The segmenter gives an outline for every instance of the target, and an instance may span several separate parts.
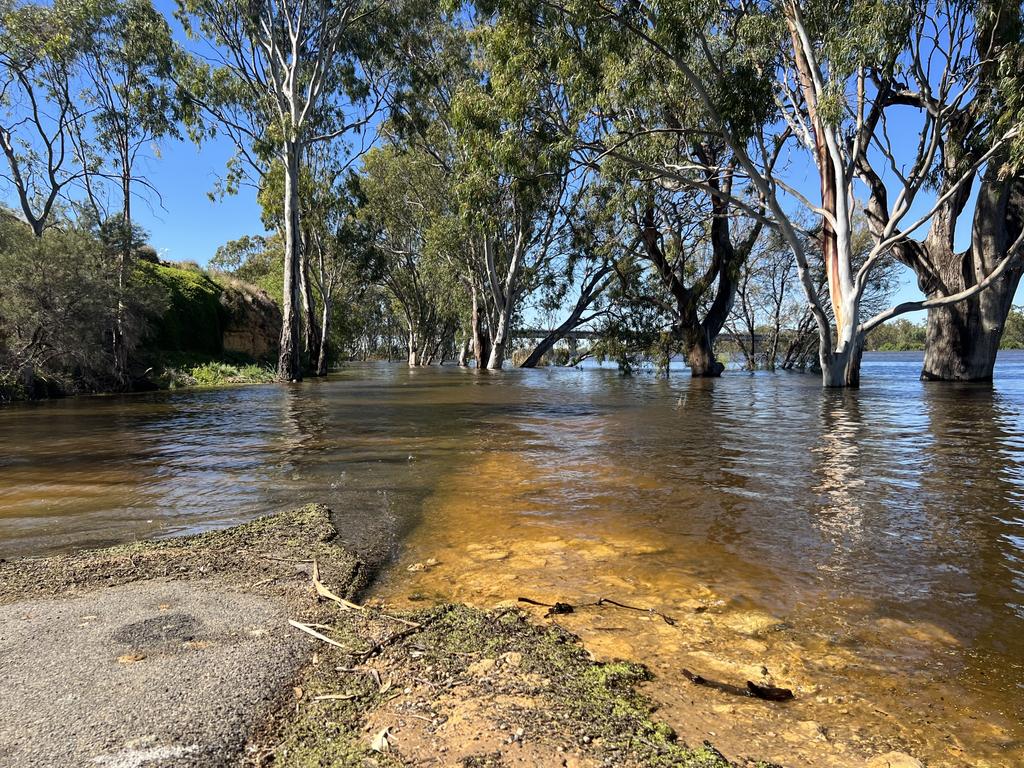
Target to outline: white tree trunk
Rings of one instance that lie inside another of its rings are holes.
[[[301,262],[301,240],[299,214],[299,190],[300,148],[296,141],[286,142],[285,154],[284,215],[285,245],[284,262],[284,284],[282,306],[282,324],[278,364],[278,377],[284,381],[299,381],[302,377],[300,358],[300,319],[298,309],[300,305],[298,272]]]

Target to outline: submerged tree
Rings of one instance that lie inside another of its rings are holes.
[[[860,0],[840,4],[786,0],[764,4],[732,3],[705,5],[605,1],[601,2],[564,1],[551,3],[510,2],[506,4],[531,25],[541,24],[560,44],[560,53],[591,66],[583,69],[610,94],[597,109],[614,114],[620,105],[608,86],[619,82],[635,52],[664,83],[662,105],[675,110],[676,125],[638,125],[631,132],[619,131],[603,151],[651,173],[659,182],[704,191],[776,231],[793,251],[801,283],[819,334],[818,357],[825,386],[857,386],[865,335],[883,321],[909,310],[949,306],[978,294],[1016,266],[1022,242],[1017,236],[1000,251],[1002,255],[968,287],[866,316],[862,302],[873,273],[891,253],[913,243],[915,234],[941,214],[946,203],[1018,140],[1020,102],[1010,100],[964,164],[945,166],[942,191],[930,194],[944,159],[943,147],[959,120],[955,109],[918,108],[920,141],[910,148],[890,141],[892,115],[910,103],[903,93],[938,94],[961,103],[980,87],[983,70],[963,55],[973,34],[969,7],[950,3],[929,6]],[[708,135],[725,144],[751,197],[711,189],[707,177],[723,170],[717,160],[709,162],[688,149]],[[688,150],[682,160],[670,162],[634,157],[628,147],[652,132],[673,136]],[[861,266],[854,267],[853,220],[866,207],[876,223],[873,247]],[[827,277],[828,301],[819,298],[803,220],[807,211],[819,220],[817,243]],[[818,177],[819,190],[804,190],[799,170],[810,166]],[[921,28],[921,18],[933,19],[919,43],[907,44]],[[871,182],[874,177],[890,179],[886,196]]]
[[[937,201],[927,234],[922,240],[903,240],[894,246],[896,256],[914,271],[926,301],[910,303],[901,309],[928,309],[926,352],[922,379],[990,381],[1003,330],[1023,271],[1020,258],[1024,228],[1024,180],[1020,168],[1020,135],[1010,143],[1003,139],[1019,130],[1024,69],[1021,4],[983,0],[977,3],[947,2],[937,5],[939,12],[915,15],[910,37],[908,60],[912,75],[901,80],[899,71],[878,86],[880,102],[919,112],[943,127],[931,137],[935,159],[929,182],[936,187]],[[884,176],[865,168],[861,176],[872,192],[868,210],[877,229],[884,233],[891,219],[887,214],[889,192]],[[973,200],[969,245],[960,251],[962,219]],[[951,304],[946,297],[963,295],[965,300]],[[939,65],[928,66],[940,50]]]
[[[360,188],[366,200],[360,213],[362,226],[372,234],[370,274],[390,296],[406,325],[408,362],[410,366],[430,365],[451,341],[460,322],[459,312],[462,287],[449,252],[461,246],[454,220],[455,215],[449,181],[430,155],[416,150],[390,146],[373,150],[366,156]]]

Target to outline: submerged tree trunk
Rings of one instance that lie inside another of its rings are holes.
[[[858,388],[860,384],[860,372],[865,340],[864,334],[857,334],[843,347],[842,351],[833,351],[828,361],[821,361],[823,387],[828,388]]]
[[[534,368],[540,363],[543,358],[554,346],[559,341],[571,330],[567,325],[569,321],[566,321],[556,329],[548,334],[541,342],[537,344],[525,361],[519,366],[522,368]]]
[[[283,381],[298,381],[302,379],[300,352],[299,283],[298,274],[302,257],[299,212],[299,192],[298,188],[300,160],[299,145],[294,141],[288,141],[285,150],[284,218],[285,240],[284,267],[283,273],[284,281],[282,304],[282,326],[280,339],[278,363],[278,377]]]
[[[474,282],[471,294],[472,305],[471,328],[473,351],[476,369],[485,369],[490,353],[489,337],[483,326],[483,319],[481,310],[479,293]]]
[[[420,363],[418,340],[414,330],[410,324],[408,332],[407,347],[407,359],[409,367],[417,367]]]
[[[584,323],[594,319],[595,314],[584,320],[583,314],[605,290],[612,280],[608,276],[613,270],[613,266],[605,265],[585,280],[578,299],[572,311],[565,321],[547,335],[534,349],[520,367],[525,368],[533,368],[537,366],[545,355],[562,339],[569,333]]]
[[[926,351],[921,378],[928,380],[988,382],[992,380],[994,367],[1006,320],[1022,275],[1022,267],[1009,270],[980,293],[960,303],[929,308],[927,322]],[[927,251],[932,258],[931,271],[919,275],[919,283],[929,297],[952,294],[974,286],[996,267],[1024,227],[1024,180],[1009,182],[985,179],[979,193],[970,251],[958,255],[950,249],[941,254],[935,246]]]
[[[304,242],[301,248],[301,258],[298,271],[299,285],[303,314],[303,350],[311,368],[317,369],[321,335],[316,315],[316,305],[312,293],[311,282],[309,278],[309,260],[308,243]]]
[[[490,348],[490,353],[487,364],[487,368],[493,370],[500,370],[503,366],[510,328],[510,322],[511,302],[507,301],[499,315]]]
[[[715,356],[710,336],[703,326],[699,326],[693,333],[689,334],[689,342],[686,351],[686,359],[691,371],[692,378],[712,378],[721,376],[725,367]]]
[[[329,326],[331,307],[331,299],[329,295],[323,296],[323,306],[321,328],[321,334],[319,342],[317,357],[316,370],[317,376],[326,376],[328,369],[328,352]]]
[[[467,333],[461,344],[458,347],[457,363],[460,368],[464,368],[468,366],[468,357],[472,343],[471,335]]]

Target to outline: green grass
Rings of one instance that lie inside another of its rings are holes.
[[[180,365],[164,365],[154,380],[160,388],[173,389],[192,387],[212,387],[242,384],[270,383],[276,381],[276,372],[269,366],[252,363],[236,364],[220,361],[208,361],[199,363]]]

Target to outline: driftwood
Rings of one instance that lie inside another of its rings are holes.
[[[733,695],[751,697],[769,701],[779,702],[791,700],[795,698],[792,690],[768,685],[764,686],[747,680],[745,687],[738,686],[722,682],[710,680],[687,669],[683,669],[681,674],[694,684],[710,688]]]
[[[577,606],[562,602],[557,602],[550,604],[523,597],[518,597],[518,602],[548,608],[545,617],[574,613],[576,608],[612,606],[620,608],[654,615],[662,619],[667,624],[674,627],[677,623],[675,619],[657,610],[629,605],[607,598],[600,598],[595,602],[581,604]]]

